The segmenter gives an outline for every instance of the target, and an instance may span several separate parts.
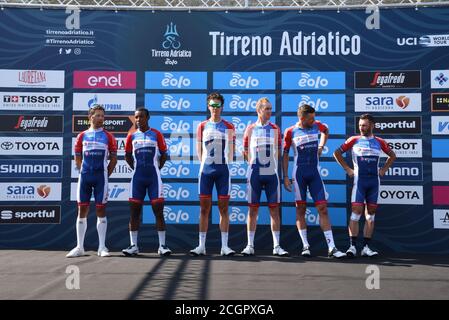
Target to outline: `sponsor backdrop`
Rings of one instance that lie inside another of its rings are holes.
[[[296,12],[193,12],[81,11],[80,29],[67,30],[65,10],[5,9],[0,13],[0,69],[0,248],[54,248],[69,249],[75,245],[75,234],[77,173],[74,169],[73,145],[76,135],[87,128],[87,111],[95,103],[103,104],[107,111],[105,127],[117,136],[119,162],[110,180],[108,212],[109,222],[107,243],[110,248],[120,249],[128,245],[128,203],[129,183],[132,172],[124,160],[124,143],[126,135],[134,127],[133,110],[138,106],[146,106],[151,112],[150,125],[164,133],[171,157],[161,172],[164,181],[165,209],[168,245],[177,251],[186,251],[196,245],[199,213],[197,192],[196,125],[207,118],[205,100],[208,93],[217,90],[225,95],[224,118],[235,125],[237,133],[237,161],[230,166],[232,179],[230,245],[240,251],[246,243],[246,181],[247,165],[241,160],[242,136],[247,126],[255,120],[256,100],[266,95],[273,103],[273,120],[283,130],[297,122],[296,109],[305,102],[316,108],[318,119],[328,124],[331,135],[322,157],[319,170],[327,187],[329,210],[337,245],[345,250],[348,243],[347,229],[352,182],[332,158],[332,153],[348,137],[358,133],[357,122],[362,113],[371,112],[379,119],[374,132],[386,140],[398,155],[398,160],[381,181],[380,202],[374,246],[381,251],[449,253],[449,66],[449,35],[446,28],[449,8],[382,9],[380,30],[367,29],[364,22],[368,17],[364,10]],[[282,226],[281,243],[287,250],[298,253],[300,241],[295,225],[294,195],[282,190]],[[151,208],[147,200],[144,208],[140,240],[143,251],[156,251],[157,239]],[[316,211],[309,196],[307,216],[311,246],[324,252],[325,246]],[[272,246],[267,206],[261,206],[256,239],[256,249],[268,249]],[[210,251],[220,245],[218,225],[219,218],[215,196],[207,243]],[[96,220],[91,212],[85,244],[89,249],[97,246]]]

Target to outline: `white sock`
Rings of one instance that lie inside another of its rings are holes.
[[[221,232],[221,239],[222,247],[228,247],[228,232]]]
[[[328,243],[329,250],[330,250],[336,247],[335,246],[333,236],[332,230],[328,230],[323,232],[326,239],[327,245]]]
[[[280,231],[272,231],[273,241],[273,248],[277,247],[278,245],[279,247],[280,237]]]
[[[87,228],[87,218],[80,218],[78,217],[76,222],[77,242],[77,247],[84,249],[84,241],[85,235]]]
[[[303,245],[303,247],[310,247],[309,242],[308,244],[307,233],[307,229],[300,229],[299,232]]]
[[[247,232],[248,238],[248,245],[254,247],[254,241],[255,235],[255,231],[249,231]]]
[[[138,232],[139,231],[132,231],[128,232],[130,233],[130,241],[131,246],[133,245],[137,246]]]
[[[166,245],[165,244],[165,238],[166,232],[164,231],[158,231],[159,245],[160,246]]]
[[[206,239],[206,232],[199,232],[199,246],[201,247],[205,247]]]
[[[107,229],[107,218],[105,217],[98,217],[97,220],[97,229],[99,240],[99,248],[104,248],[105,246],[105,241]]]

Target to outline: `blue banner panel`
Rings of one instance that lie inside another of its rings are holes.
[[[345,72],[282,72],[282,90],[334,90],[339,89],[343,90],[346,88],[345,81]]]
[[[174,72],[170,71],[164,72],[151,72],[145,72],[145,89],[171,89],[182,90],[186,89],[190,90],[195,89],[207,89],[207,72]]]
[[[337,208],[329,207],[328,212],[330,220],[332,227],[347,227],[347,209],[343,208]],[[296,225],[296,207],[283,207],[282,212],[282,225]],[[318,213],[315,207],[307,207],[306,216],[306,223],[310,226],[319,226],[319,218]]]
[[[213,77],[214,89],[246,90],[275,90],[275,72],[214,72]]]
[[[346,112],[346,98],[344,94],[313,94],[304,93],[300,94],[282,94],[282,112],[294,112],[296,113],[299,107],[304,104],[307,104],[314,108],[316,112]]]

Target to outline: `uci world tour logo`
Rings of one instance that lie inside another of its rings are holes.
[[[192,54],[191,50],[182,50],[181,47],[182,46],[180,34],[178,32],[177,25],[171,21],[166,27],[161,44],[162,50],[152,49],[152,54],[151,52],[153,58],[161,58],[165,59],[162,64],[169,65],[177,65],[180,58],[191,58]]]

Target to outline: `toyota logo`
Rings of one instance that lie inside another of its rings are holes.
[[[8,141],[4,142],[0,145],[0,146],[2,149],[7,150],[11,150],[13,147],[13,143]]]

